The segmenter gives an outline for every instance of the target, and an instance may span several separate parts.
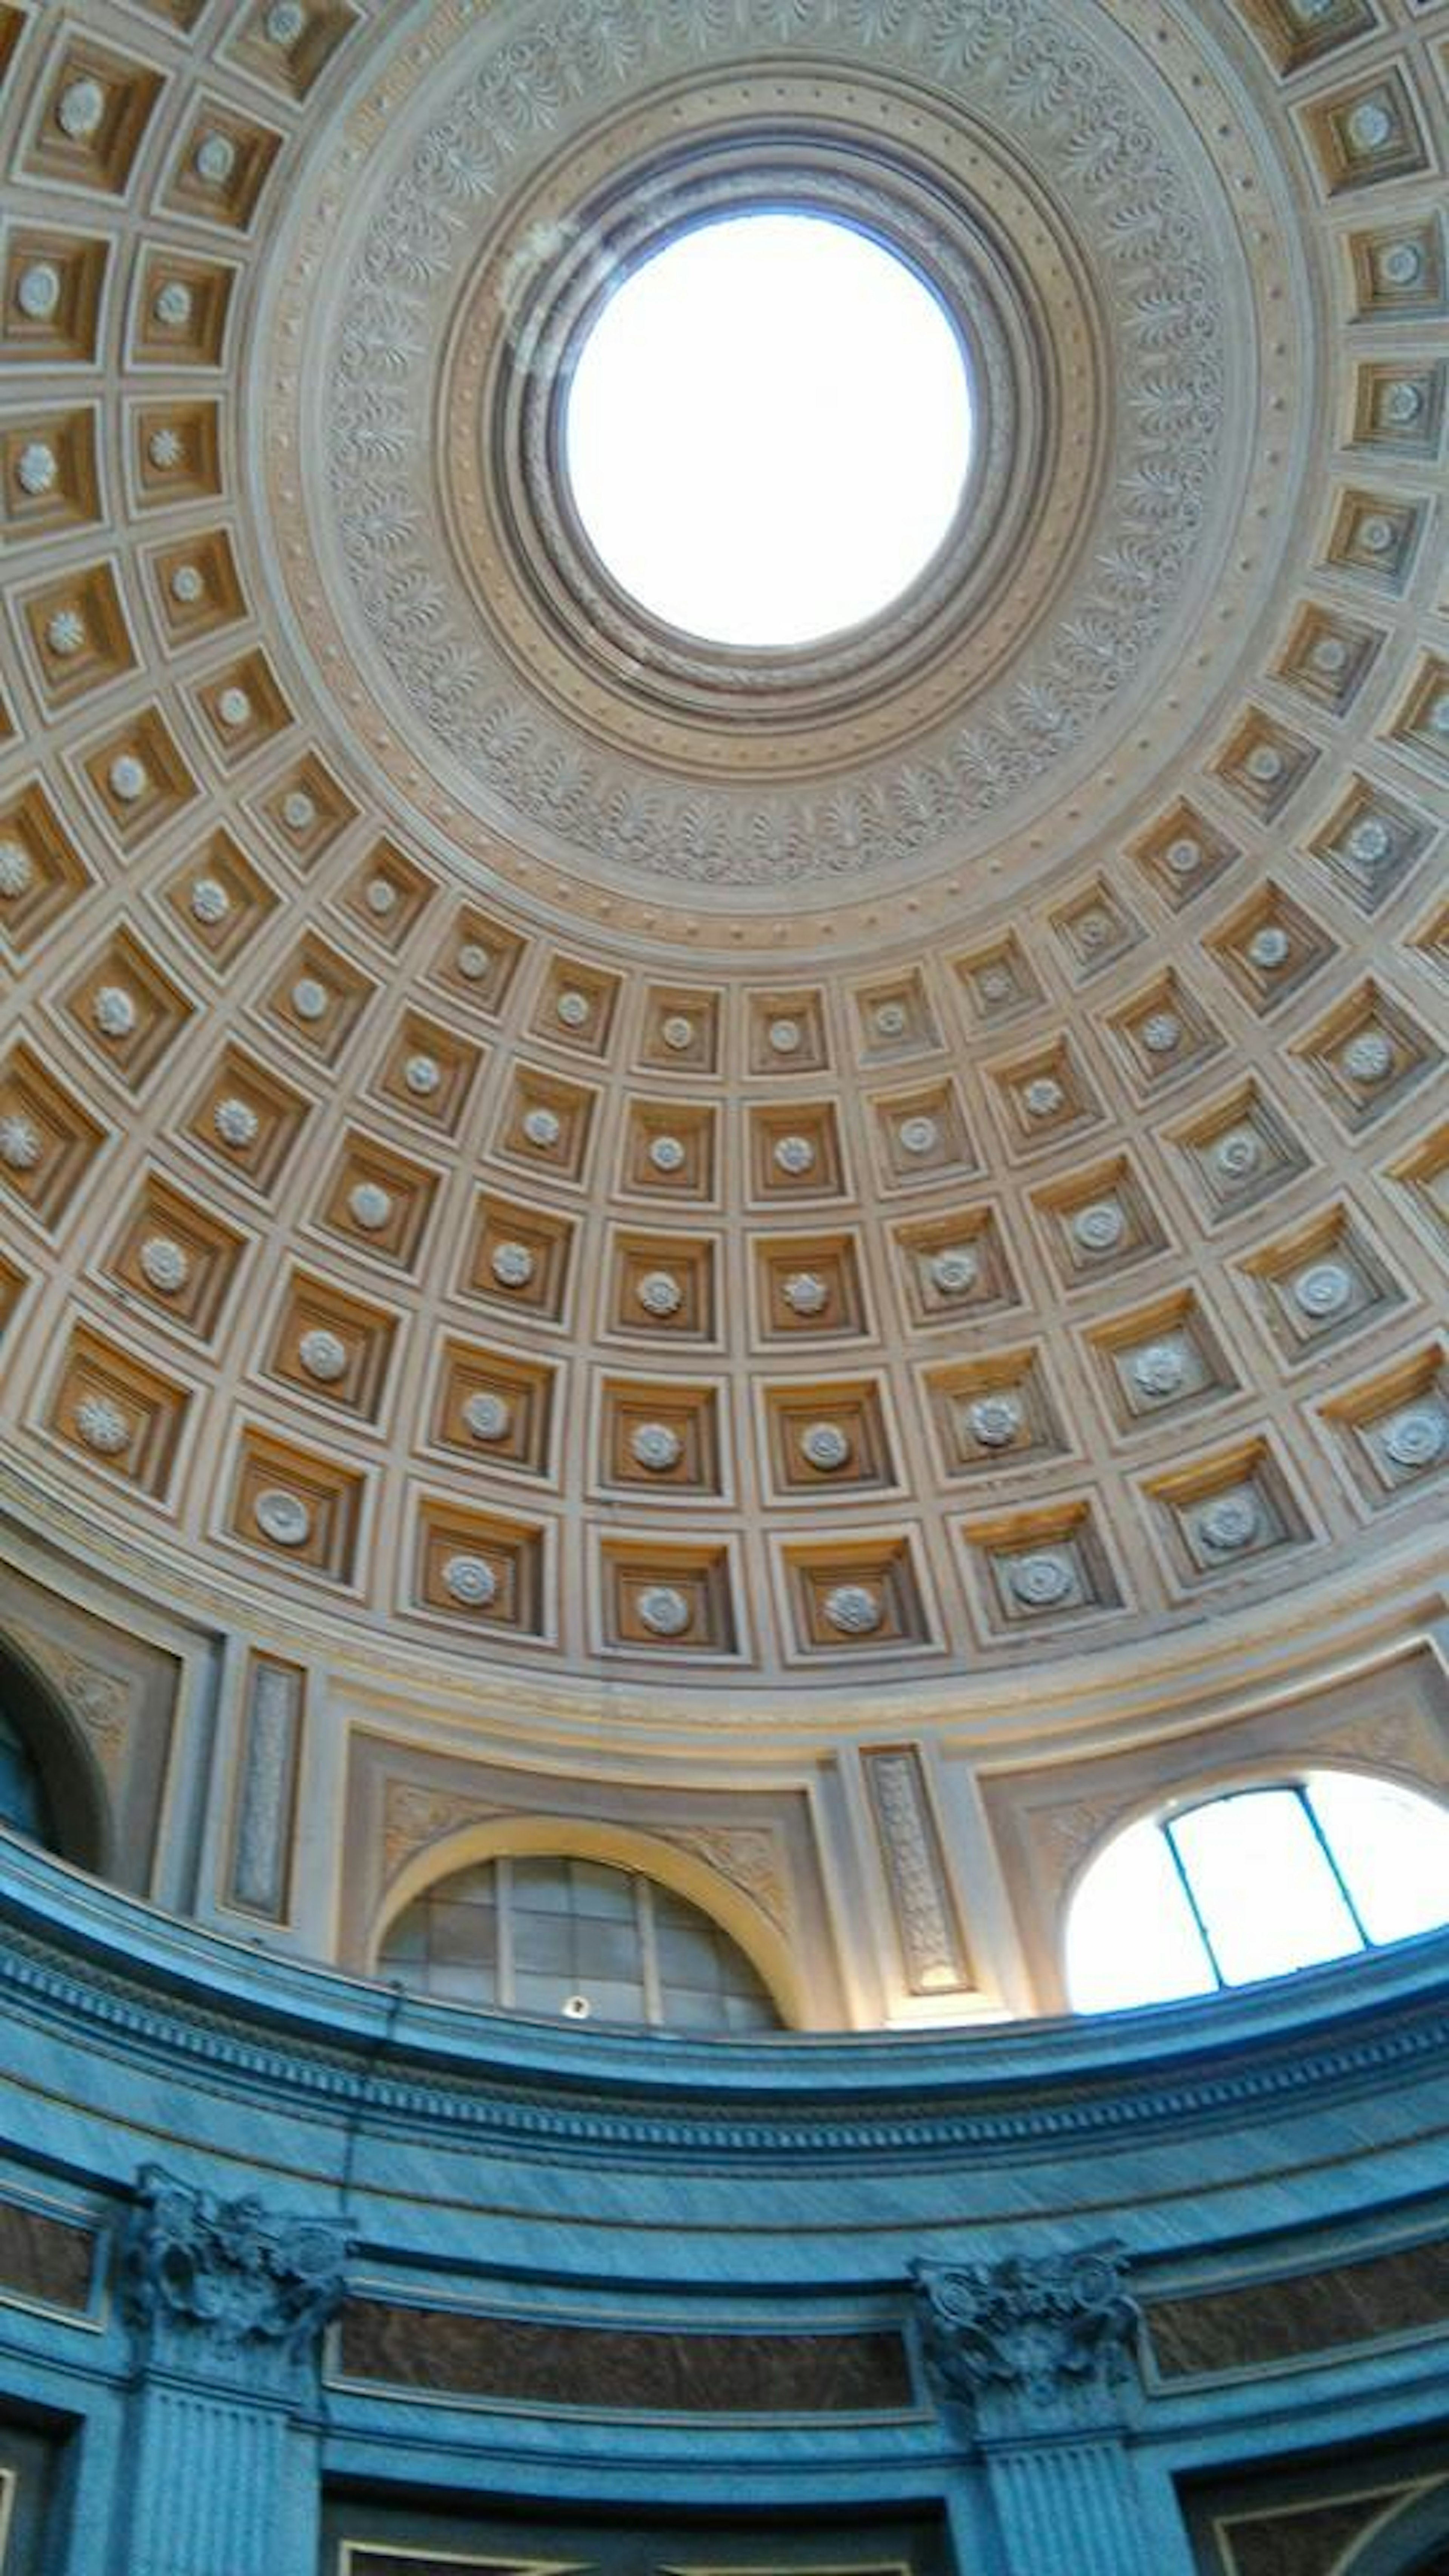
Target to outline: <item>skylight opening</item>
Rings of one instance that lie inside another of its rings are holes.
[[[754,213],[711,221],[677,236],[625,277],[585,337],[567,396],[564,443],[569,486],[586,535],[618,586],[661,621],[722,647],[768,650],[805,646],[877,615],[913,585],[940,548],[959,510],[973,448],[972,390],[961,339],[933,290],[902,259],[847,224],[809,213]]]

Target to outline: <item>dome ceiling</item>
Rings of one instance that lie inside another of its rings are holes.
[[[74,19],[0,7],[7,184],[0,465],[8,682],[0,760],[0,1307],[11,1506],[144,1552],[167,1584],[222,1588],[475,1666],[618,1672],[640,1688],[939,1676],[1140,1639],[1427,1546],[1449,1439],[1440,1320],[1449,1145],[1442,1089],[1449,648],[1442,589],[1444,11],[1387,0],[1243,0],[1237,12],[1037,0],[586,1],[498,11],[112,2]],[[795,654],[726,655],[651,623],[591,555],[557,465],[567,371],[609,278],[684,222],[766,201],[840,215],[899,248],[938,290],[970,349],[979,417],[971,483],[944,554],[879,622]]]

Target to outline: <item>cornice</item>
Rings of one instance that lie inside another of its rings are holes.
[[[1208,2004],[953,2036],[705,2044],[580,2032],[465,2015],[250,1952],[101,1889],[7,1839],[0,1876],[0,1986],[12,2028],[28,2018],[183,2081],[345,2124],[365,2114],[370,2131],[565,2161],[602,2154],[631,2163],[708,2158],[716,2168],[789,2165],[795,2158],[890,2165],[1082,2154],[1310,2107],[1318,2123],[1331,2103],[1373,2093],[1391,2101],[1407,2082],[1442,2084],[1449,2069],[1449,1937],[1435,1936]]]

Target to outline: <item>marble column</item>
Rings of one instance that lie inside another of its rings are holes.
[[[1190,2576],[1192,2561],[1185,2532],[1163,2532],[1159,2497],[1141,2477],[1132,2435],[1142,2396],[1136,2356],[1139,2319],[1116,2247],[1102,2247],[1064,2256],[1017,2258],[982,2267],[914,2266],[926,2359],[939,2395],[969,2426],[972,2451],[987,2486],[1005,2576]]]
[[[347,2234],[336,2220],[270,2212],[254,2197],[225,2202],[147,2166],[120,2247],[120,2295],[137,2350],[114,2562],[133,2576],[266,2576],[316,2563],[318,2509],[315,2425],[319,2334],[343,2296]]]

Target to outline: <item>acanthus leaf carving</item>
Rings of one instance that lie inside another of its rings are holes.
[[[282,2390],[305,2363],[345,2293],[345,2263],[353,2238],[342,2219],[271,2211],[252,2194],[227,2202],[156,2167],[146,2166],[137,2178],[136,2203],[120,2239],[120,2292],[127,2315],[152,2355],[173,2366],[238,2373]]]
[[[1062,2254],[1008,2257],[990,2266],[939,2266],[920,2260],[911,2269],[921,2306],[923,2345],[927,2364],[943,2395],[967,2405],[983,2434],[1028,2431],[1054,2421],[1064,2430],[1119,2420],[1132,2382],[1142,2312],[1127,2292],[1124,2250],[1113,2242]]]

